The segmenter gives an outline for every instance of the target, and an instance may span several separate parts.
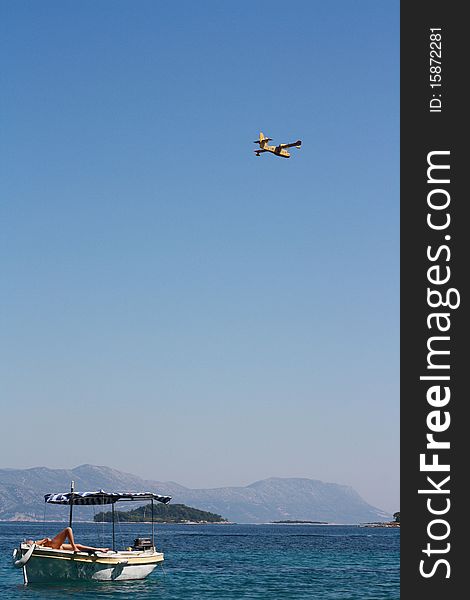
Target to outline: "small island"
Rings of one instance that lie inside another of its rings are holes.
[[[156,523],[196,523],[200,524],[207,523],[227,523],[228,521],[220,515],[190,507],[183,504],[173,504],[167,505],[160,504],[154,505],[153,514],[153,521]],[[149,504],[129,511],[114,511],[114,517],[117,522],[147,522],[151,521],[151,505]],[[112,511],[98,513],[94,517],[94,522],[112,522],[113,518]]]
[[[273,521],[270,523],[275,524],[309,524],[326,525],[329,523],[321,521],[301,520],[279,520],[277,521]]]
[[[380,522],[362,523],[361,526],[364,527],[383,527],[400,528],[400,512],[396,512],[393,514],[394,520],[395,521],[384,522]]]

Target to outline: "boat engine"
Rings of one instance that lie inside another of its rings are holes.
[[[133,549],[136,550],[144,551],[145,550],[149,550],[153,548],[153,546],[152,542],[150,538],[136,538],[134,541]]]

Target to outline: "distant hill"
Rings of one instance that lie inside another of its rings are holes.
[[[172,503],[184,504],[221,515],[233,522],[246,523],[260,523],[278,520],[304,520],[349,524],[390,520],[391,515],[367,504],[352,487],[305,478],[271,478],[255,482],[245,487],[228,487],[208,489],[190,489],[173,482],[160,482],[148,480],[104,466],[82,465],[70,470],[39,467],[28,469],[0,469],[0,520],[14,520],[43,519],[45,509],[43,496],[47,493],[68,491],[73,479],[76,491],[90,491],[102,489],[110,491],[149,491],[172,496]],[[67,507],[47,506],[46,520],[66,520]],[[94,511],[88,507],[81,507],[73,513],[76,519],[93,520]]]
[[[171,504],[165,505],[156,502],[153,509],[153,521],[164,523],[182,523],[186,522],[209,523],[222,523],[227,521],[220,515],[189,507],[183,504]],[[148,504],[132,510],[122,511],[114,510],[114,516],[115,520],[121,522],[147,522],[151,520],[151,504]],[[99,522],[112,522],[113,516],[113,511],[111,511],[97,513],[94,517],[94,521]]]

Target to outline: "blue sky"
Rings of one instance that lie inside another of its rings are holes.
[[[399,3],[368,1],[149,2],[51,2],[40,2],[1,2],[2,107],[1,111],[2,333],[2,467],[71,467],[84,463],[103,464],[159,480],[172,480],[193,487],[247,484],[269,476],[303,476],[351,485],[372,504],[393,511],[399,509],[399,364]],[[288,160],[252,153],[260,129],[279,143],[301,138],[304,146]]]

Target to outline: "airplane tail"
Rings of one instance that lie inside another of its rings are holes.
[[[261,131],[259,135],[259,140],[257,140],[253,143],[258,143],[262,148],[268,141],[272,141],[272,138],[265,137],[265,135]]]

